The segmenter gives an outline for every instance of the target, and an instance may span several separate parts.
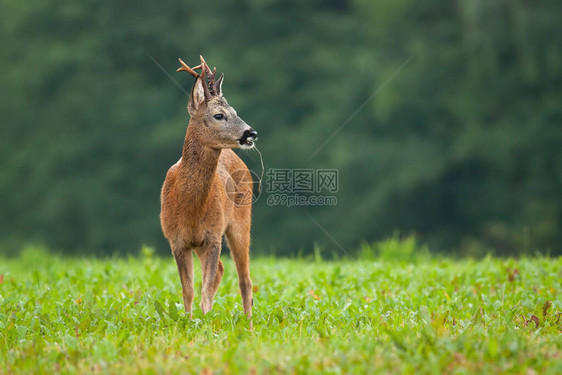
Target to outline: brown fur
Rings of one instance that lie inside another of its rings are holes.
[[[188,107],[191,117],[186,134],[181,159],[168,170],[161,192],[161,224],[163,232],[169,242],[178,267],[182,288],[185,311],[191,314],[193,297],[193,251],[200,258],[202,275],[202,292],[201,308],[205,314],[212,308],[214,298],[224,272],[224,267],[220,259],[222,238],[225,234],[237,270],[244,312],[250,319],[252,312],[252,283],[250,278],[249,255],[251,216],[252,179],[246,165],[231,149],[239,146],[238,140],[244,131],[251,128],[242,121],[221,95],[206,99],[201,91],[204,80],[198,77],[191,94]],[[217,113],[223,113],[226,119],[218,121],[212,117]]]

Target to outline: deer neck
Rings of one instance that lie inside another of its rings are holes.
[[[203,140],[196,128],[196,126],[189,125],[184,142],[180,167],[180,175],[183,192],[186,196],[185,201],[189,202],[189,206],[197,213],[205,207],[208,199],[211,187],[216,177],[216,171],[221,150],[212,148],[205,145]]]

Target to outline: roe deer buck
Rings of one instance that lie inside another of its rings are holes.
[[[252,179],[246,164],[230,149],[235,148],[251,149],[257,139],[257,133],[239,117],[222,95],[223,74],[215,80],[216,69],[211,70],[201,56],[201,64],[191,69],[180,59],[181,66],[177,71],[185,71],[196,77],[190,96],[187,108],[191,118],[188,124],[181,159],[168,170],[161,192],[161,224],[163,232],[170,244],[180,276],[185,311],[191,314],[193,297],[193,250],[200,259],[202,273],[201,308],[204,314],[211,310],[224,270],[220,257],[222,236],[226,235],[227,242],[237,269],[244,313],[251,319],[253,301],[249,263],[252,187]],[[196,73],[195,69],[201,69],[201,74]]]

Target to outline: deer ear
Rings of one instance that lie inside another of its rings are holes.
[[[217,79],[215,83],[217,95],[219,96],[223,96],[222,91],[222,86],[224,77],[224,73],[221,73],[221,76]]]
[[[198,76],[193,86],[188,104],[188,111],[191,115],[200,108],[203,104],[205,100],[204,81],[203,76]]]

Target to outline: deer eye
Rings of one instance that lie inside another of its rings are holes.
[[[220,120],[224,118],[224,115],[219,113],[220,114],[215,114],[213,117],[218,120]]]

